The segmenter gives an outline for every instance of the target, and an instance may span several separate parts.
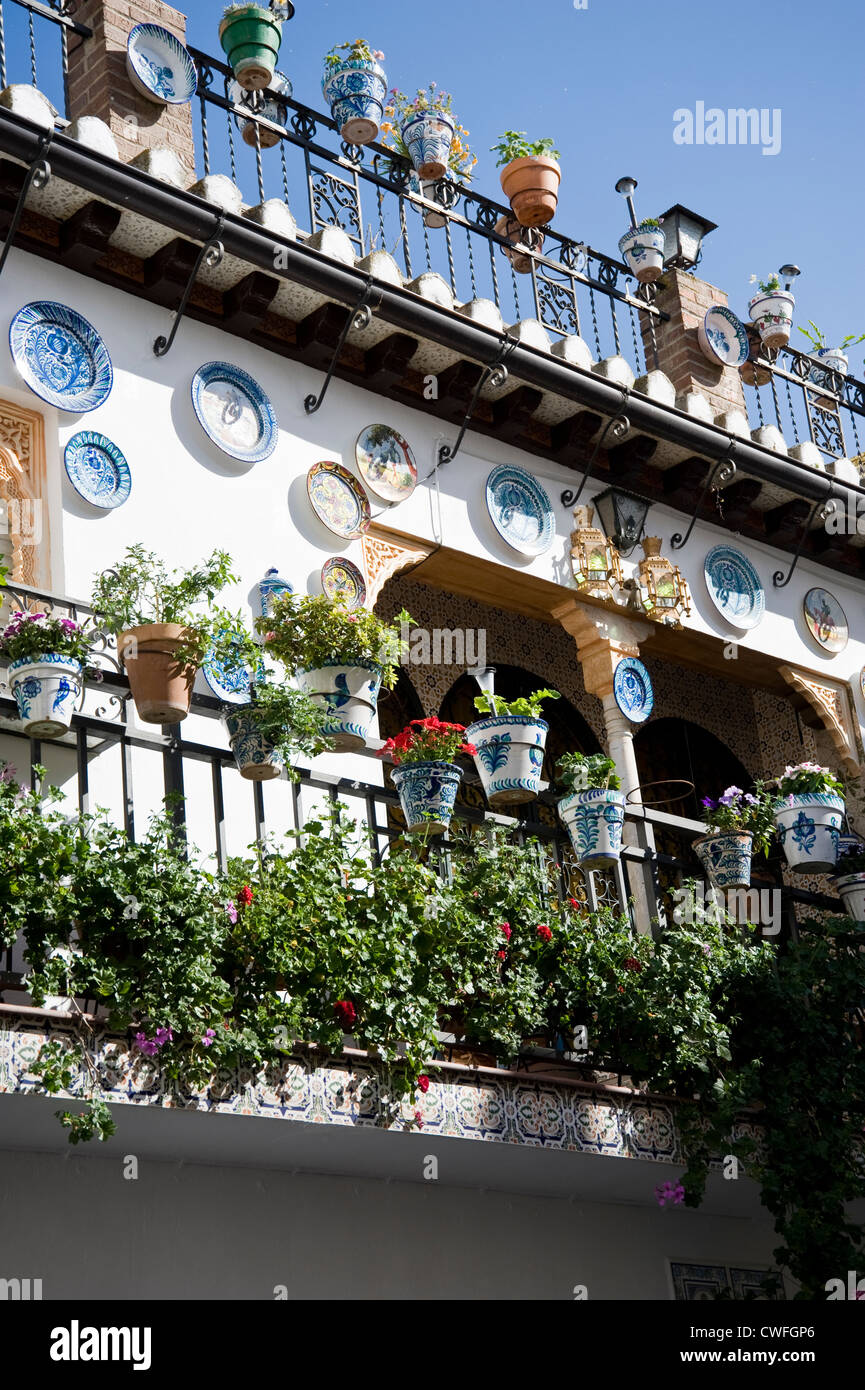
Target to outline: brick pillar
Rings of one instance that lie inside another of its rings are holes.
[[[161,106],[149,101],[139,94],[130,81],[126,63],[126,45],[129,33],[139,22],[159,23],[185,42],[186,16],[158,0],[79,0],[74,17],[93,30],[93,38],[80,40],[71,35],[69,58],[69,118],[73,119],[86,115],[99,117],[109,126],[116,139],[121,159],[128,163],[144,149],[158,147],[171,148],[193,175],[195,168],[191,103],[181,106]]]
[[[729,307],[726,293],[684,271],[669,268],[657,284],[656,306],[670,316],[667,322],[654,321],[658,355],[658,366],[674,384],[677,394],[697,390],[707,397],[715,415],[734,409],[747,413],[741,377],[735,369],[713,364],[705,357],[699,344],[697,330],[708,309],[714,305]],[[652,345],[646,314],[641,314],[641,327],[647,362],[653,366]]]

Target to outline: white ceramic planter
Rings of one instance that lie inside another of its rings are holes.
[[[24,723],[25,730],[32,738],[49,739],[58,737],[69,730],[72,716],[81,696],[84,684],[83,668],[80,662],[58,654],[46,653],[36,658],[26,658],[10,663],[8,675],[9,684],[17,704],[19,717]]]
[[[663,272],[666,239],[662,228],[639,226],[631,229],[619,239],[620,252],[629,268],[640,283],[652,283],[658,280]]]
[[[592,789],[573,792],[558,803],[558,813],[567,830],[580,865],[586,869],[601,868],[620,859],[625,800],[623,792],[607,789]]]
[[[224,712],[222,717],[229,739],[230,746],[241,775],[244,779],[259,782],[279,778],[282,764],[275,756],[273,743],[262,734],[255,705],[237,706]]]
[[[813,367],[809,374],[808,380],[811,385],[836,393],[841,384],[836,378],[844,378],[848,375],[849,361],[846,355],[839,349],[816,349],[809,355],[821,365]],[[832,397],[813,398],[813,404],[824,411],[837,410],[836,400]]]
[[[322,83],[322,90],[343,140],[350,144],[365,145],[377,140],[383,115],[387,92],[387,79],[384,71],[375,60],[349,59],[341,62],[338,66],[328,69]]]
[[[421,181],[440,180],[447,175],[449,157],[455,131],[454,122],[442,112],[428,113],[417,115],[402,125],[401,132],[403,141]]]
[[[331,665],[320,668],[296,673],[299,688],[309,694],[315,703],[326,708],[327,716],[323,731],[330,740],[334,751],[350,751],[365,747],[368,733],[376,712],[382,676],[381,670],[376,668],[339,665]]]
[[[406,764],[393,770],[392,779],[398,793],[408,833],[441,834],[449,827],[462,774],[461,767],[446,761],[438,760]]]
[[[475,761],[486,797],[491,806],[521,803],[535,799],[538,793],[548,727],[546,721],[516,716],[492,716],[472,724],[466,731],[465,740],[477,746]]]
[[[712,885],[720,889],[749,887],[751,880],[751,865],[754,835],[750,832],[722,832],[701,837],[693,842],[693,848]]]
[[[844,800],[839,796],[827,793],[810,793],[806,795],[790,796],[775,804],[774,815],[777,831],[788,865],[794,872],[819,874],[830,872],[835,868],[838,852],[838,845],[845,808]]]
[[[789,341],[795,305],[795,297],[788,291],[779,289],[773,291],[761,292],[749,301],[749,310],[751,321],[757,327],[763,344],[770,348],[782,347]]]
[[[835,881],[835,885],[844,903],[845,909],[849,917],[857,923],[865,923],[865,870],[838,877]]]

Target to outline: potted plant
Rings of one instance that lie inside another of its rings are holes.
[[[384,143],[413,164],[413,171],[409,183],[410,191],[443,208],[450,205],[445,203],[440,185],[470,182],[477,160],[468,146],[468,131],[454,119],[450,94],[439,92],[434,82],[428,88],[419,90],[416,97],[410,99],[397,89],[392,89],[381,130]],[[432,208],[422,208],[424,224],[431,229],[446,225],[446,213]]]
[[[623,235],[619,240],[619,249],[628,267],[641,284],[653,283],[659,279],[663,272],[666,239],[659,219],[646,218]]]
[[[709,834],[694,840],[693,847],[711,883],[719,889],[750,887],[752,854],[756,851],[768,852],[774,821],[770,799],[759,782],[752,794],[732,785],[717,799],[705,798],[702,803],[705,810],[704,819],[709,829]]]
[[[225,8],[219,27],[219,38],[238,83],[247,91],[260,91],[270,86],[276,70],[282,35],[282,21],[290,16],[290,6],[272,5],[268,7],[252,4],[232,4]]]
[[[795,305],[795,298],[789,290],[782,289],[778,275],[773,273],[766,281],[759,280],[755,274],[750,277],[750,282],[759,284],[759,292],[749,302],[750,319],[758,329],[763,344],[770,349],[785,346],[789,340]]]
[[[49,739],[58,737],[69,729],[72,716],[84,688],[85,666],[92,635],[70,618],[16,611],[0,636],[0,657],[9,661],[8,680],[26,731],[32,738]]]
[[[323,731],[326,720],[326,711],[303,691],[281,684],[260,680],[251,684],[249,702],[226,707],[222,717],[237,766],[243,779],[260,782],[277,778],[286,768],[289,780],[298,780],[290,765],[291,754],[296,751],[313,757],[329,748],[330,744]]]
[[[845,808],[842,784],[829,770],[814,763],[805,762],[795,766],[788,766],[783,775],[776,780],[779,796],[773,807],[776,829],[789,867],[795,872],[823,874],[834,869],[837,860],[838,844]]]
[[[383,116],[387,92],[387,80],[385,72],[380,65],[385,55],[379,50],[373,50],[365,39],[334,46],[325,56],[325,72],[322,83],[323,93],[342,137],[348,144],[367,145],[377,139]]]
[[[844,338],[838,347],[827,346],[823,332],[809,319],[809,329],[800,327],[799,331],[812,343],[812,350],[808,355],[816,359],[827,371],[816,367],[811,370],[808,380],[815,385],[830,390],[837,391],[831,373],[846,378],[850,362],[845,350],[860,345],[865,339],[865,334],[859,336],[849,335]],[[832,408],[833,402],[828,400],[815,402],[824,408]]]
[[[321,732],[331,740],[334,750],[349,751],[365,747],[367,735],[374,716],[381,686],[393,687],[403,650],[402,625],[413,625],[413,619],[403,611],[389,624],[364,610],[349,612],[323,595],[299,597],[287,593],[274,600],[269,615],[257,620],[257,630],[264,635],[266,651],[278,658],[296,677],[298,684],[327,715]]]
[[[556,764],[557,781],[568,794],[557,803],[558,814],[566,828],[581,867],[585,869],[601,868],[620,859],[625,802],[614,760],[603,754],[586,755],[576,752],[564,755]]]
[[[861,845],[857,848],[851,849],[839,856],[834,877],[836,887],[844,903],[848,916],[857,923],[865,923],[865,849]]]
[[[461,725],[443,722],[434,717],[412,721],[394,738],[388,739],[378,756],[390,758],[395,766],[392,778],[398,793],[408,833],[425,832],[429,834],[442,834],[449,826],[463,770],[453,760],[459,754],[471,756],[476,752],[475,746],[464,741],[465,728]]]
[[[474,723],[466,730],[466,739],[476,746],[475,760],[485,794],[492,807],[529,801],[537,797],[549,725],[540,716],[544,700],[561,698],[557,691],[545,689],[534,692],[531,696],[508,702],[485,692],[473,700],[476,711],[492,716]]]
[[[531,273],[534,257],[541,254],[545,240],[545,234],[540,229],[523,227],[516,218],[504,215],[496,222],[494,232],[508,243],[500,248],[502,252],[510,262],[515,272],[522,274]]]
[[[174,724],[187,718],[196,671],[210,648],[220,657],[228,635],[236,630],[238,619],[213,605],[221,588],[236,581],[228,554],[217,550],[196,569],[168,571],[163,561],[139,543],[128,548],[121,562],[98,576],[93,591],[93,603],[100,625],[117,636],[118,656],[123,660],[138,715],[145,723]],[[227,650],[225,656],[231,661],[234,650]]]
[[[548,138],[535,142],[528,141],[525,132],[506,131],[491,151],[498,154],[497,167],[503,167],[500,177],[502,188],[519,223],[526,227],[546,226],[556,213],[561,176],[560,152],[554,148],[552,140]]]

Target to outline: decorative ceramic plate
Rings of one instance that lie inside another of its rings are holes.
[[[87,413],[102,404],[113,387],[113,371],[108,351],[99,335],[90,323],[75,311],[62,304],[48,301],[36,301],[23,306],[12,320],[9,334],[10,348],[17,369],[30,388],[45,401],[59,409],[79,413]]]
[[[698,328],[698,339],[704,355],[714,363],[720,362],[727,366],[738,368],[748,360],[750,348],[746,330],[736,315],[727,307],[716,305],[710,308]]]
[[[243,370],[229,363],[215,361],[204,365],[195,374],[191,386],[193,408],[203,429],[224,453],[243,462],[256,463],[270,456],[276,447],[278,430],[275,413],[270,401],[256,381]]]
[[[641,723],[648,719],[654,707],[654,694],[651,680],[648,670],[642,662],[633,658],[624,658],[616,667],[614,678],[614,696],[617,704],[622,712],[631,722]]]
[[[510,546],[521,554],[535,556],[546,552],[552,544],[554,533],[554,515],[549,497],[544,489],[531,474],[516,466],[502,465],[495,468],[489,475],[486,486],[486,500],[489,513],[495,527]]]
[[[88,502],[105,510],[120,507],[128,498],[131,490],[131,477],[128,463],[119,448],[106,436],[90,431],[78,432],[67,444],[63,455],[66,471],[73,488]]]
[[[332,461],[323,461],[313,466],[309,471],[307,481],[307,491],[312,506],[319,518],[328,529],[345,539],[358,539],[367,531],[371,520],[371,511],[369,499],[360,483],[344,466]]]
[[[357,609],[364,606],[366,599],[366,587],[363,575],[354,563],[343,557],[333,557],[326,562],[322,569],[321,578],[323,591],[328,598],[349,610]]]
[[[822,647],[833,655],[842,652],[847,646],[849,631],[846,615],[837,599],[827,590],[820,588],[813,588],[806,593],[803,602],[803,611],[806,623],[813,638]]]
[[[718,610],[731,624],[744,630],[756,627],[763,618],[765,610],[765,594],[757,572],[746,556],[730,546],[715,546],[707,555],[704,564],[704,577],[710,597]]]
[[[241,661],[233,662],[227,660],[219,661],[211,650],[202,662],[202,670],[208,684],[215,695],[225,703],[234,704],[248,703],[250,697],[250,688],[253,674],[248,666]],[[259,677],[263,678],[264,668],[259,667]]]
[[[399,434],[386,425],[375,424],[366,428],[358,438],[356,449],[358,469],[366,485],[378,496],[392,504],[409,498],[417,484],[418,474],[413,453],[406,440]]]
[[[178,38],[167,29],[153,23],[143,23],[135,26],[130,33],[127,42],[127,65],[131,80],[136,89],[149,100],[160,105],[187,104],[196,93],[198,78],[193,58]]]

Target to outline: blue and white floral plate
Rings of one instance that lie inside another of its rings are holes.
[[[62,410],[78,413],[88,413],[103,403],[113,387],[113,371],[109,353],[97,331],[82,315],[62,304],[49,301],[36,301],[23,306],[13,318],[9,332],[10,348],[17,370],[31,390],[48,403]]]
[[[500,465],[489,474],[486,486],[486,503],[492,522],[505,541],[522,555],[535,556],[545,553],[552,545],[555,527],[554,515],[550,499],[545,490],[530,473],[514,465]]]
[[[160,105],[179,105],[189,103],[197,89],[197,72],[191,55],[177,37],[164,27],[150,23],[142,23],[135,26],[130,33],[127,42],[127,67],[132,84],[147,100]]]
[[[191,389],[194,410],[203,429],[224,453],[243,462],[256,463],[268,458],[275,449],[278,437],[277,419],[272,404],[256,381],[243,370],[229,363],[215,361],[203,365],[194,376]]]
[[[727,307],[715,305],[708,310],[698,328],[698,339],[704,355],[714,363],[720,362],[726,366],[738,368],[749,359],[750,346],[746,330],[736,315]]]
[[[747,557],[732,547],[721,545],[715,547],[707,554],[704,564],[704,576],[709,595],[718,611],[734,626],[747,630],[756,627],[763,618],[765,610],[765,594],[756,570]]]
[[[633,658],[625,658],[617,665],[614,676],[614,695],[617,705],[625,716],[633,723],[641,723],[648,719],[654,708],[654,694],[651,680],[648,670],[642,662]]]
[[[65,469],[72,485],[82,498],[96,507],[110,509],[120,507],[128,498],[131,491],[131,476],[128,463],[120,449],[108,437],[92,431],[81,431],[69,440],[64,451]]]
[[[208,684],[216,697],[228,704],[241,704],[249,702],[253,672],[242,662],[218,661],[212,649],[202,662],[202,670]],[[256,675],[259,681],[264,678],[264,667],[260,666]]]

